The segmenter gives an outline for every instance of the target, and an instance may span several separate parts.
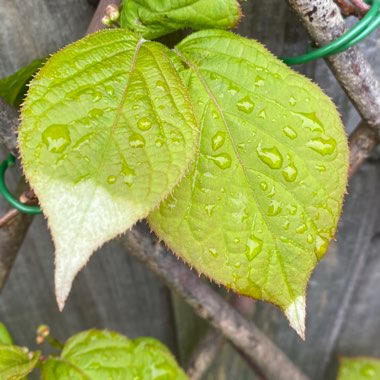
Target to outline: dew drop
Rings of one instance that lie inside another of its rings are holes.
[[[216,165],[222,169],[226,169],[231,167],[231,158],[229,154],[227,153],[221,153],[221,154],[213,156],[212,155],[212,159]]]
[[[158,80],[156,83],[156,88],[160,90],[161,91],[165,91],[165,82],[161,80]]]
[[[209,247],[208,252],[211,256],[216,257],[218,256],[218,253],[216,249],[214,248],[210,248]]]
[[[283,163],[283,158],[279,151],[276,147],[264,148],[263,149],[260,145],[257,149],[257,153],[259,158],[267,165],[271,168],[274,169],[280,169]]]
[[[276,200],[272,200],[269,205],[268,208],[268,215],[271,216],[275,216],[281,213],[282,209],[281,207],[281,203]]]
[[[288,165],[282,172],[284,179],[288,182],[293,182],[296,180],[298,173],[297,169],[293,163],[292,163]]]
[[[205,205],[205,210],[208,216],[211,217],[214,209],[215,207],[215,205],[211,204],[209,205]]]
[[[303,234],[307,229],[307,225],[305,224],[303,224],[297,228],[296,231],[299,234]]]
[[[245,254],[248,260],[251,261],[259,254],[262,250],[263,241],[253,234],[248,237],[245,253]]]
[[[297,206],[293,205],[288,205],[287,208],[288,212],[289,210],[290,215],[295,215],[297,211]]]
[[[157,147],[161,147],[164,143],[165,142],[164,139],[160,138],[158,138],[157,140],[156,138],[155,145]]]
[[[238,89],[236,87],[232,86],[230,86],[227,91],[233,96],[234,96],[238,93]]]
[[[288,229],[290,225],[290,223],[288,219],[283,225],[283,227],[285,230],[289,230]]]
[[[264,191],[267,190],[268,186],[269,185],[265,182],[261,182],[260,184],[260,188]]]
[[[237,103],[236,105],[239,110],[245,113],[250,114],[254,109],[254,105],[253,101],[248,97],[250,96],[246,96]]]
[[[289,105],[292,106],[292,107],[296,105],[297,103],[296,99],[292,96],[289,98]]]
[[[113,96],[115,93],[115,91],[113,87],[111,86],[106,86],[105,89],[108,95]]]
[[[100,117],[104,114],[104,111],[101,109],[94,109],[92,110],[88,113],[88,114],[91,119],[96,119]]]
[[[145,139],[141,135],[137,133],[133,133],[129,138],[129,143],[131,147],[136,148],[141,148],[145,146]]]
[[[266,116],[266,112],[267,111],[263,110],[258,114],[258,117],[262,119],[266,119],[267,115]]]
[[[239,238],[235,238],[234,241],[234,243],[238,244],[239,242],[240,244],[240,239]]]
[[[219,115],[218,112],[214,111],[212,111],[212,115],[213,119],[219,119]]]
[[[315,165],[315,167],[318,171],[323,172],[327,171],[326,170],[326,167],[323,165]]]
[[[239,149],[244,150],[246,145],[245,143],[239,143],[237,146]]]
[[[118,178],[114,175],[109,175],[111,176],[108,176],[107,180],[108,184],[115,184],[117,179]]]
[[[310,244],[314,242],[314,239],[312,235],[310,234],[308,234],[307,238],[307,242]]]
[[[123,182],[129,186],[129,187],[132,186],[136,176],[136,174],[134,170],[126,165],[123,165],[122,171],[121,173],[123,177]]]
[[[328,247],[329,241],[327,238],[317,235],[316,238],[315,253],[318,258],[321,258],[326,251]]]
[[[235,263],[234,266],[236,268],[240,268],[241,266],[241,262],[239,261]]]
[[[52,153],[61,153],[70,145],[71,141],[69,130],[67,126],[62,124],[55,124],[57,125],[52,125],[45,130],[42,135],[42,140],[47,147],[48,151]]]
[[[137,126],[138,126],[139,129],[143,131],[147,131],[152,127],[152,123],[150,119],[146,117],[142,117],[138,122]]]
[[[168,208],[172,210],[176,207],[177,201],[177,199],[172,195],[170,195],[167,199],[166,201]]]
[[[287,126],[283,128],[283,133],[289,138],[293,140],[294,139],[297,137],[297,133],[296,132],[292,127],[288,126]]]
[[[320,137],[310,140],[306,145],[315,151],[323,155],[328,155],[334,153],[336,146],[336,142],[333,138],[329,137],[328,138]]]
[[[220,131],[216,133],[212,139],[212,149],[215,151],[221,147],[222,147],[225,141],[225,132]]]
[[[264,79],[260,76],[256,76],[254,84],[257,87],[262,87],[266,84],[265,83]]]

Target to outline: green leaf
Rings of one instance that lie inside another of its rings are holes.
[[[338,376],[337,380],[361,380],[380,379],[380,360],[378,359],[366,357],[356,357],[352,358],[344,357],[340,359],[340,364]]]
[[[0,379],[5,380],[21,380],[33,370],[37,364],[38,360],[40,356],[40,352],[28,352],[27,349],[15,346],[7,345],[0,345]]]
[[[42,66],[46,59],[36,59],[27,66],[19,70],[10,76],[0,79],[0,97],[4,98],[6,102],[14,106],[19,106],[22,102],[26,93],[28,88],[27,86],[29,82],[35,74]]]
[[[66,343],[60,358],[50,358],[44,363],[42,371],[42,379],[51,380],[71,379],[76,380],[91,380],[116,379],[131,380],[135,379],[148,380],[179,380],[187,378],[167,348],[159,342],[151,338],[142,338],[131,340],[117,333],[104,330],[89,330],[74,336]]]
[[[338,113],[329,98],[315,85],[283,64],[258,43],[225,31],[203,31],[191,35],[177,46],[176,51],[185,65],[181,74],[190,91],[201,131],[199,153],[188,175],[169,198],[149,217],[150,225],[172,250],[201,273],[239,293],[276,304],[286,313],[292,327],[303,337],[305,316],[305,291],[310,274],[326,251],[330,238],[334,236],[347,180],[348,154],[347,142]]]
[[[13,340],[9,332],[3,323],[0,322],[0,344],[3,345],[11,345],[13,344]]]
[[[144,37],[150,39],[154,39],[183,28],[204,29],[212,28],[227,29],[233,28],[239,22],[241,15],[241,11],[237,0],[181,0],[173,2],[172,0],[124,0],[120,20],[121,26],[135,31],[139,33]]]
[[[169,50],[158,43],[148,42],[125,30],[107,30],[87,37],[67,47],[52,57],[31,83],[29,92],[22,111],[22,122],[19,132],[19,145],[25,173],[37,195],[49,225],[55,243],[56,253],[55,285],[58,304],[62,309],[75,275],[85,264],[93,252],[105,242],[124,232],[158,205],[162,199],[168,195],[185,173],[195,151],[198,133],[195,119],[187,92],[167,55]]]

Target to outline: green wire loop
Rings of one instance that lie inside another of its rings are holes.
[[[372,6],[365,16],[352,28],[343,35],[335,40],[327,44],[320,48],[311,51],[303,55],[294,57],[282,57],[283,62],[289,65],[293,65],[300,64],[339,53],[358,43],[364,39],[378,27],[380,26],[380,0],[371,0]]]
[[[5,173],[8,168],[9,167],[13,166],[16,160],[12,154],[9,154],[7,158],[0,165],[0,194],[2,194],[6,201],[11,204],[14,208],[23,213],[28,214],[34,215],[42,213],[40,207],[36,206],[31,206],[23,203],[16,199],[9,191],[6,186],[5,181]]]

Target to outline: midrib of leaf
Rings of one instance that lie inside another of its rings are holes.
[[[141,38],[137,44],[135,53],[133,58],[131,67],[123,94],[122,98],[118,107],[114,122],[113,123],[107,140],[99,161],[99,165],[96,171],[96,177],[98,177],[104,165],[104,158],[110,146],[111,140],[113,140],[113,135],[121,115],[123,106],[124,106],[129,89],[129,85],[134,72],[136,68],[136,64],[141,47],[146,40]],[[94,186],[93,191],[89,195],[87,199],[86,206],[82,215],[80,219],[80,226],[83,227],[83,222],[86,216],[93,199],[95,193],[98,188],[97,182]],[[73,245],[74,247],[82,229],[81,228],[77,231]]]
[[[215,96],[195,64],[191,61],[176,48],[173,50],[194,72],[202,84],[206,92],[215,106],[220,116],[227,133],[235,154],[239,162],[243,172],[245,181],[250,191],[251,191],[253,200],[263,220],[270,235],[275,248],[276,256],[280,266],[282,276],[287,287],[288,292],[292,300],[296,299],[296,295],[290,285],[288,277],[285,272],[283,260],[276,240],[267,220],[260,204],[256,200],[256,198],[251,187],[245,166],[238,151],[224,115],[224,113]],[[274,255],[269,255],[269,259],[265,271],[264,287],[266,285],[268,280],[269,266],[271,265]],[[296,203],[301,204],[306,214],[310,217],[302,203]],[[200,133],[200,141],[202,137]]]

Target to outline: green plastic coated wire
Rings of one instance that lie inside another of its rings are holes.
[[[5,173],[8,167],[13,166],[16,160],[13,155],[9,154],[6,160],[3,161],[0,165],[0,194],[2,194],[6,201],[11,204],[14,208],[23,213],[28,214],[34,215],[39,214],[42,212],[39,206],[31,206],[23,203],[18,200],[10,193],[5,184]]]
[[[360,42],[376,29],[380,24],[380,0],[371,0],[372,5],[370,9],[360,22],[359,21],[356,25],[343,35],[330,43],[325,45],[319,49],[315,49],[303,55],[294,57],[284,57],[280,58],[287,64],[292,65],[300,64],[339,53]]]

